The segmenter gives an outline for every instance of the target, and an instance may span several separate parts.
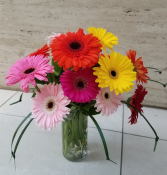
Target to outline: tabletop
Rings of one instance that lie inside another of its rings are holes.
[[[0,90],[0,138],[1,142],[0,147],[0,175],[91,175],[112,175],[167,175],[167,169],[167,110],[147,107],[143,107],[144,114],[155,129],[160,139],[155,152],[153,150],[155,138],[154,134],[144,119],[140,115],[137,124],[133,125],[129,123],[130,110],[125,106],[123,105],[118,108],[117,112],[107,117],[100,114],[96,116],[94,116],[101,128],[105,137],[107,144],[110,158],[118,164],[114,164],[106,159],[101,139],[93,122],[89,117],[88,124],[88,153],[86,158],[79,162],[70,162],[63,157],[62,150],[62,141],[61,124],[58,124],[56,128],[50,131],[42,129],[35,125],[34,120],[30,125],[26,131],[19,145],[16,155],[16,170],[15,168],[13,158],[9,164],[11,156],[11,142],[13,134],[19,124],[23,119],[26,116],[31,112],[32,104],[32,98],[31,100],[32,93],[23,94],[22,102],[11,106],[9,105],[18,100],[22,92],[18,91]]]

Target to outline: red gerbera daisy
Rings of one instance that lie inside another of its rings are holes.
[[[147,92],[143,86],[141,85],[137,85],[137,89],[135,90],[135,94],[133,95],[131,99],[130,104],[138,110],[138,111],[143,112],[143,110],[141,109],[143,106],[141,104],[144,99],[144,98],[147,93]],[[137,122],[138,117],[138,113],[134,108],[130,107],[131,112],[131,116],[129,117],[130,119],[131,124],[136,124]]]
[[[102,50],[100,49],[102,46],[99,41],[97,37],[92,36],[92,34],[85,34],[81,28],[75,33],[67,32],[67,34],[62,34],[54,39],[50,46],[54,61],[58,61],[58,65],[64,69],[65,70],[73,66],[74,70],[77,71],[80,67],[85,68],[94,66],[97,63],[99,58],[99,54]]]
[[[142,57],[139,57],[135,62],[136,53],[137,52],[133,50],[129,50],[129,52],[126,52],[128,58],[131,59],[131,60],[135,67],[135,71],[137,72],[137,76],[136,83],[137,83],[141,81],[141,83],[147,83],[147,79],[146,78],[150,79],[151,78],[146,75],[147,73],[148,75],[148,70],[144,67],[142,59]]]
[[[46,45],[48,44],[44,45],[41,49],[39,49],[35,52],[32,53],[28,56],[35,56],[40,55],[44,55],[44,57],[47,57],[51,54],[47,53],[49,51],[49,47]]]

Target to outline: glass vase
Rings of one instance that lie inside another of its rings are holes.
[[[79,161],[85,158],[87,154],[87,118],[89,118],[80,111],[78,111],[74,113],[71,112],[68,116],[67,114],[67,118],[65,118],[65,122],[62,122],[62,137],[63,153],[64,157],[69,160],[75,162],[75,161]]]

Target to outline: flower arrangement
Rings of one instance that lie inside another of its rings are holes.
[[[136,59],[136,51],[132,50],[127,51],[125,56],[113,50],[113,46],[118,44],[118,37],[102,28],[91,27],[87,29],[90,34],[85,34],[81,28],[76,32],[68,32],[65,34],[59,34],[55,33],[47,38],[47,44],[33,53],[17,61],[10,69],[6,78],[6,82],[8,86],[21,82],[20,88],[26,93],[30,91],[29,84],[30,84],[35,88],[31,88],[34,92],[32,97],[34,102],[32,112],[25,117],[16,130],[12,139],[11,153],[13,158],[15,159],[16,151],[20,141],[29,124],[35,119],[36,124],[43,129],[47,129],[50,130],[56,127],[57,123],[63,122],[63,153],[66,158],[73,161],[76,161],[85,157],[87,149],[87,116],[90,116],[97,128],[101,137],[107,160],[111,160],[109,157],[107,145],[101,129],[93,116],[102,113],[102,115],[108,116],[117,111],[119,105],[126,104],[131,111],[131,115],[129,118],[129,123],[136,124],[139,114],[144,118],[151,128],[156,136],[154,150],[154,152],[159,138],[155,130],[143,114],[142,106],[141,104],[147,92],[142,84],[147,82],[148,80],[153,81],[148,76],[148,69],[157,69],[155,68],[145,67],[142,60],[142,57]],[[133,96],[124,101],[121,94],[128,92],[134,87],[134,81],[136,81],[137,87]],[[23,123],[29,120],[19,137],[13,151],[13,143],[17,133]],[[12,105],[22,101],[22,94],[20,97],[19,101],[12,103]],[[52,57],[51,61],[52,65],[49,64],[50,51]],[[161,83],[164,87],[167,85]],[[39,88],[39,84],[43,86]]]

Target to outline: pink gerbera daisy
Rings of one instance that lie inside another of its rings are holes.
[[[70,102],[70,100],[64,94],[61,84],[56,84],[55,86],[55,83],[51,84],[51,83],[48,85],[45,84],[43,88],[40,89],[41,93],[37,92],[36,96],[33,99],[34,101],[32,113],[32,118],[35,118],[36,120],[37,125],[43,128],[44,129],[49,129],[49,130],[54,128],[58,122],[64,121],[65,120],[62,118],[66,118],[66,114],[69,114],[70,109],[66,107]]]
[[[94,81],[96,80],[96,76],[93,75],[93,70],[92,72],[91,68],[87,68],[82,70],[82,68],[79,68],[79,70],[75,72],[74,72],[71,70],[66,70],[60,78],[60,82],[62,83],[62,87],[65,95],[70,98],[72,102],[82,103],[89,102],[94,99],[98,93],[98,84]]]
[[[119,101],[123,99],[124,98],[120,95],[122,94],[116,95],[114,91],[110,91],[109,87],[106,88],[102,88],[99,92],[99,93],[96,97],[96,102],[95,107],[97,107],[97,112],[102,111],[102,115],[104,115],[109,116],[109,115],[114,113],[117,109],[120,104],[121,106],[121,101]]]
[[[35,82],[34,78],[36,78],[42,81],[48,81],[47,77],[46,79],[47,73],[53,73],[54,66],[48,64],[49,60],[48,60],[42,55],[38,55],[36,56],[28,56],[22,59],[19,59],[10,69],[7,76],[6,77],[6,82],[8,86],[10,86],[16,84],[21,81],[21,89],[23,89],[27,94],[29,91],[29,82],[33,85],[31,86],[36,86],[36,82]]]

